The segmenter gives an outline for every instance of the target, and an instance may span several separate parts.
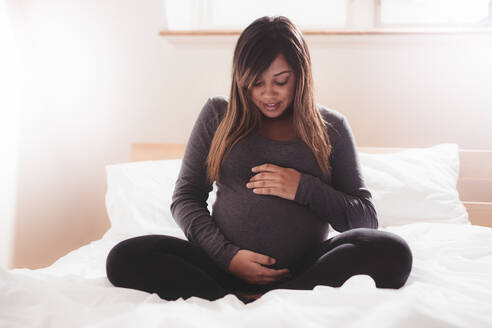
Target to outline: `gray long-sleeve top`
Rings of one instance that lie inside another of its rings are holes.
[[[223,160],[217,185],[216,200],[210,213],[207,207],[207,199],[214,186],[206,182],[206,158],[216,129],[226,110],[227,97],[217,96],[208,99],[196,120],[187,144],[181,167],[172,198],[171,213],[189,241],[201,247],[220,268],[226,271],[233,256],[241,249],[246,249],[276,258],[276,263],[270,268],[296,268],[305,255],[328,237],[329,225],[340,232],[359,227],[378,228],[377,214],[369,191],[364,184],[356,151],[355,140],[346,116],[336,111],[317,104],[318,109],[325,119],[336,128],[327,127],[333,149],[331,155],[332,177],[325,179],[315,157],[308,146],[299,138],[287,141],[279,141],[267,138],[254,131],[238,142]],[[293,201],[271,195],[256,194],[245,185],[254,174],[250,168],[266,163],[297,169],[302,175]]]

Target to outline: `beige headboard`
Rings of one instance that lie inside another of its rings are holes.
[[[470,221],[476,225],[492,226],[492,151],[482,150],[460,149],[460,172],[457,187],[461,199],[466,207],[470,217]],[[178,159],[183,157],[186,144],[170,143],[133,143],[131,146],[131,161],[155,160],[170,159]],[[358,151],[368,153],[389,153],[405,149],[402,148],[357,147]]]

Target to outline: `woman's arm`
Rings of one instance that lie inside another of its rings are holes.
[[[223,270],[228,271],[229,264],[233,256],[240,250],[238,246],[227,240],[215,222],[207,208],[207,201],[210,191],[214,188],[206,180],[206,159],[214,133],[220,121],[219,112],[213,99],[209,99],[201,111],[195,123],[186,147],[179,176],[177,180],[172,198],[171,210],[173,217],[182,230],[189,241],[201,247]]]
[[[355,139],[347,119],[343,117],[336,128],[339,134],[332,137],[333,152],[331,157],[332,173],[332,186],[328,185],[319,178],[306,173],[302,173],[296,193],[294,201],[309,207],[321,218],[329,222],[332,227],[340,232],[355,228],[364,227],[378,229],[377,214],[372,199],[372,195],[365,185],[362,176],[358,157],[356,152]]]

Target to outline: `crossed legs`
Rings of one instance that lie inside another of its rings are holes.
[[[252,285],[231,274],[220,269],[201,248],[183,239],[165,235],[148,235],[130,238],[119,243],[112,248],[107,257],[106,266],[107,277],[114,286],[130,288],[156,293],[163,299],[173,300],[195,296],[209,300],[215,300],[231,293],[240,294],[240,292],[259,293],[257,296],[271,289],[292,289],[309,290],[318,285],[339,287],[350,277],[357,274],[367,274],[373,278],[378,288],[399,288],[404,285],[410,273],[412,265],[412,254],[406,242],[396,234],[379,230],[364,228],[358,228],[343,232],[325,241],[310,253],[298,271],[292,272],[293,278],[281,282],[267,285]],[[240,297],[243,302],[250,302]]]

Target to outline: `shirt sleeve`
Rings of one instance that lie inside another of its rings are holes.
[[[366,187],[362,176],[354,138],[351,128],[346,118],[342,117],[337,129],[339,135],[332,139],[333,151],[331,155],[332,175],[332,185],[327,184],[318,177],[301,172],[301,176],[294,200],[301,204],[309,207],[317,216],[326,221],[336,230],[340,232],[361,227],[377,229],[378,225],[377,215],[370,192]]]
[[[188,141],[182,161],[180,172],[176,182],[170,207],[173,218],[183,231],[188,240],[202,248],[214,262],[227,272],[230,260],[241,249],[225,237],[207,208],[207,200],[213,186],[206,181],[206,159],[215,130],[219,123],[219,113],[214,104],[214,100],[209,98],[200,113],[195,123]]]

